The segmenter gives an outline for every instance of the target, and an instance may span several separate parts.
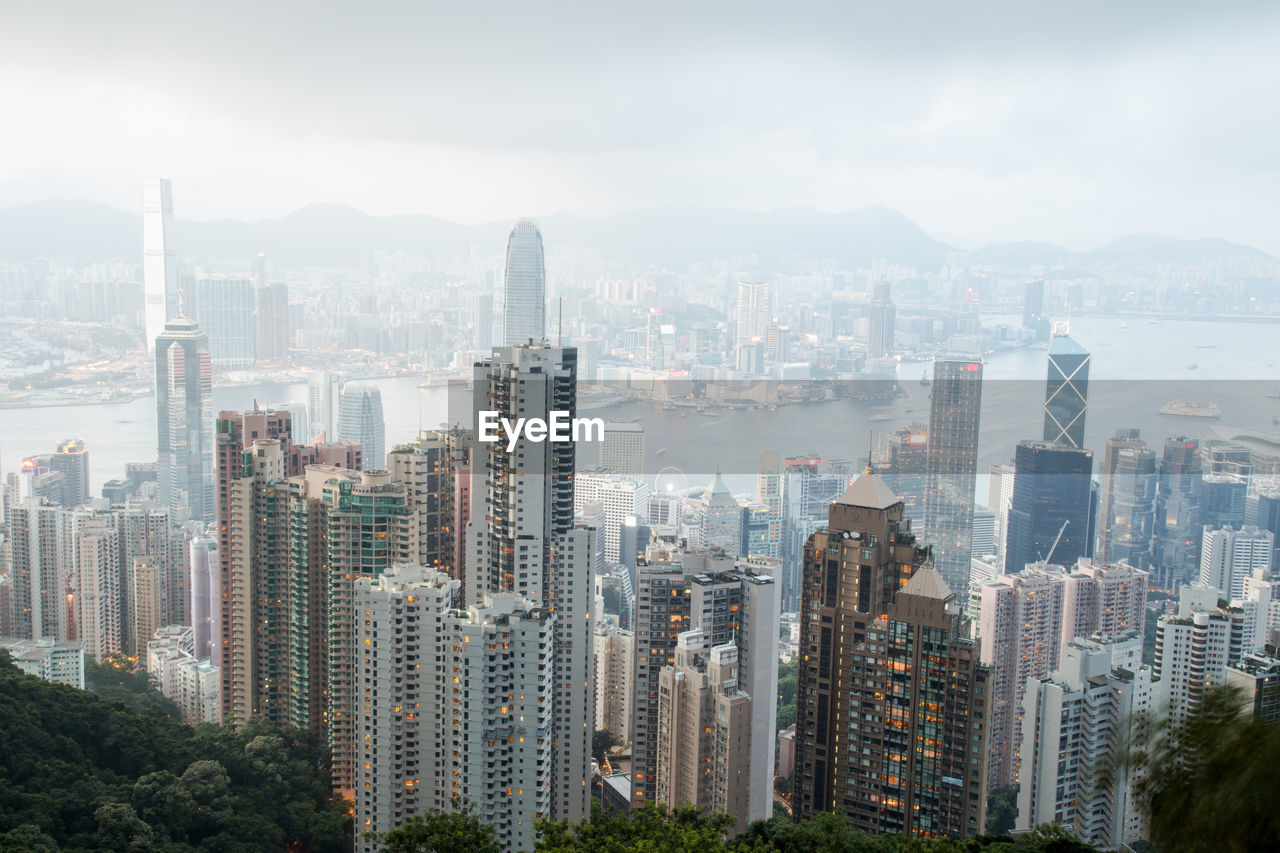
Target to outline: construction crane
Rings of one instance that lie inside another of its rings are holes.
[[[1043,566],[1047,565],[1053,554],[1060,542],[1062,536],[1070,522],[1066,519],[1057,534],[1047,554],[1041,557],[1039,563]]]

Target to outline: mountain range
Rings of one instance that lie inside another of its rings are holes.
[[[867,267],[874,258],[934,271],[955,254],[968,264],[1059,267],[1100,263],[1190,263],[1204,258],[1271,257],[1259,249],[1218,239],[1185,240],[1135,233],[1084,253],[1045,242],[1011,242],[965,251],[934,239],[907,217],[881,205],[829,214],[809,208],[781,208],[763,214],[719,208],[672,208],[624,212],[596,219],[560,214],[539,219],[546,244],[599,250],[607,258],[636,260],[680,270],[695,262],[755,255],[757,267],[792,270],[803,259],[832,259],[841,270]],[[176,221],[175,238],[180,256],[209,260],[252,257],[260,252],[285,265],[365,266],[379,250],[430,257],[502,252],[511,221],[466,226],[428,215],[374,216],[344,205],[314,204],[279,218],[256,221]],[[23,262],[36,258],[75,258],[78,263],[139,260],[141,253],[141,216],[90,200],[49,200],[0,210],[0,261]]]

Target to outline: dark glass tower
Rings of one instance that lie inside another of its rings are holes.
[[[1066,335],[1060,335],[1053,338],[1048,351],[1048,372],[1045,395],[1043,441],[1078,448],[1084,448],[1088,392],[1088,380],[1091,355],[1075,341]]]
[[[1009,513],[1005,571],[1011,573],[1021,572],[1027,564],[1045,560],[1064,566],[1073,566],[1080,557],[1090,556],[1092,452],[1045,442],[1022,441],[1015,450],[1015,485]]]

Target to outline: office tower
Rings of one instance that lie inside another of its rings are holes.
[[[1064,613],[1060,643],[1064,645],[1074,639],[1099,633],[1116,636],[1129,631],[1140,631],[1144,630],[1149,573],[1125,564],[1099,564],[1082,558],[1074,568],[1067,572],[1064,596]]]
[[[534,417],[549,421],[553,412],[566,412],[570,419],[576,414],[576,349],[528,344],[496,350],[492,357],[474,365],[472,428],[478,440],[472,446],[472,507],[467,527],[467,604],[479,603],[485,593],[511,593],[554,615],[554,687],[547,706],[560,709],[551,722],[552,755],[549,817],[577,821],[587,817],[591,725],[592,635],[590,620],[593,591],[592,571],[600,545],[593,529],[574,521],[575,442],[531,441],[525,433],[509,452],[505,434],[495,442],[480,442],[479,413],[496,412],[498,418]]]
[[[212,368],[207,337],[192,320],[179,315],[166,323],[163,331],[155,340],[158,463],[157,474],[157,498],[161,504],[172,509],[179,520],[212,521],[214,516],[214,449],[212,395]]]
[[[120,533],[114,519],[108,515],[76,510],[70,517],[68,543],[76,639],[82,643],[86,654],[100,662],[105,655],[122,652],[121,579],[124,573],[121,558]]]
[[[1240,445],[1222,441],[1211,441],[1202,449],[1203,469],[1200,492],[1201,521],[1206,528],[1230,525],[1238,527],[1244,523],[1246,500],[1251,487],[1253,463],[1250,450]]]
[[[219,623],[220,613],[219,597],[220,591],[217,570],[217,539],[196,536],[188,544],[191,575],[191,605],[193,636],[192,655],[198,659],[209,659],[215,667],[219,665],[221,648]]]
[[[219,675],[217,667],[206,658],[202,659],[193,654],[195,642],[193,629],[187,626],[167,625],[159,628],[146,646],[146,667],[150,684],[159,692],[177,705],[183,721],[192,724],[205,723],[221,725],[221,710],[219,698]]]
[[[49,458],[50,469],[63,473],[63,506],[69,509],[86,504],[90,498],[89,473],[89,453],[82,439],[66,439],[59,443],[57,449]]]
[[[796,612],[800,609],[802,567],[805,544],[812,533],[827,524],[829,505],[846,490],[852,478],[851,464],[838,460],[827,461],[815,456],[787,457],[782,463],[782,485],[784,512],[782,552],[782,589],[783,611]]]
[[[739,771],[750,764],[751,711],[754,701],[772,701],[769,694],[756,699],[739,689],[738,648],[732,643],[712,646],[706,634],[695,629],[678,634],[674,664],[663,667],[659,674],[658,728],[659,732],[655,788],[656,801],[672,805],[693,805],[736,818],[730,835],[742,832],[749,823],[750,777]]]
[[[494,305],[494,295],[492,291],[484,291],[475,294],[474,301],[472,337],[472,349],[487,351],[493,347]]]
[[[773,578],[754,571],[751,563],[706,550],[685,551],[672,543],[657,539],[646,550],[646,556],[637,568],[634,690],[632,708],[632,803],[637,807],[663,802],[657,795],[658,765],[663,759],[663,735],[659,717],[661,701],[660,674],[664,667],[674,666],[678,634],[688,630],[700,630],[713,646],[735,643],[738,656],[738,689],[749,696],[776,696],[777,684],[778,588]],[[756,702],[751,707],[751,731],[747,765],[735,768],[749,777],[748,820],[766,819],[771,813],[776,702]],[[664,803],[671,808],[685,803],[681,801]]]
[[[1046,676],[1058,667],[1065,613],[1064,606],[1066,577],[1061,571],[1030,568],[1021,573],[1002,575],[984,584],[979,591],[978,635],[981,662],[991,668],[990,687],[992,699],[989,729],[988,789],[993,791],[1019,785],[1019,775],[1022,720],[1020,706],[1028,679]]]
[[[65,534],[65,516],[62,507],[38,496],[31,496],[22,499],[10,508],[9,539],[10,566],[9,570],[12,586],[13,633],[16,637],[35,640],[47,637],[68,640],[68,617],[65,599],[67,592],[67,578],[64,569],[63,546]]]
[[[780,559],[783,530],[784,513],[782,487],[782,480],[779,456],[776,452],[766,452],[761,454],[760,468],[757,477],[755,502],[765,508],[764,516],[767,523],[767,531],[763,542],[759,544],[751,544],[743,553]]]
[[[869,333],[867,354],[869,359],[878,359],[891,355],[894,349],[895,325],[895,307],[890,295],[890,283],[885,281],[875,283],[873,296],[869,304]]]
[[[970,559],[970,535],[976,476],[982,385],[982,362],[974,359],[939,358],[934,361],[928,441],[924,522],[925,538],[933,550],[935,566],[952,589],[967,590]]]
[[[299,441],[325,436],[329,441],[338,438],[337,425],[337,414],[340,396],[338,376],[325,370],[310,374],[308,382],[308,424],[312,435],[306,436],[294,436]]]
[[[417,517],[418,551],[415,561],[421,565],[445,572],[461,581],[465,573],[465,553],[460,547],[463,538],[461,533],[470,510],[469,498],[463,502],[459,479],[470,477],[468,456],[471,438],[464,430],[421,430],[414,441],[394,447],[386,459],[394,482],[405,486],[411,506]]]
[[[768,283],[760,282],[740,282],[737,290],[735,344],[739,347],[755,338],[763,340],[766,336],[771,310],[770,287]]]
[[[1088,407],[1088,380],[1091,358],[1090,354],[1069,336],[1062,334],[1053,336],[1048,353],[1048,373],[1045,391],[1043,441],[1053,444],[1059,444],[1078,449],[1084,447],[1086,422]]]
[[[589,469],[579,473],[575,478],[574,493],[574,512],[580,512],[586,503],[598,503],[604,511],[604,524],[600,539],[603,562],[610,564],[621,563],[621,529],[628,517],[648,517],[650,490],[648,485],[619,474],[597,469]]]
[[[971,553],[973,557],[995,554],[995,511],[989,507],[979,506],[974,509],[971,539]]]
[[[1247,497],[1246,506],[1246,522],[1257,526],[1272,533],[1276,540],[1278,552],[1280,549],[1280,491],[1270,488],[1264,488]],[[1273,565],[1280,565],[1280,561],[1273,557]]]
[[[222,276],[200,275],[195,279],[195,297],[192,314],[208,337],[209,350],[213,368],[220,370],[246,370],[255,367],[256,337],[255,319],[256,299],[252,279],[242,276]]]
[[[1154,582],[1162,588],[1171,588],[1196,576],[1198,572],[1202,518],[1199,494],[1203,475],[1198,440],[1187,435],[1166,439],[1159,466],[1151,565]]]
[[[732,555],[739,554],[742,538],[742,508],[724,482],[718,471],[705,489],[695,508],[695,513],[700,522],[700,541],[703,547],[721,550]]]
[[[1098,515],[1099,534],[1097,540],[1096,558],[1101,562],[1124,562],[1143,569],[1150,558],[1151,539],[1154,533],[1157,484],[1155,455],[1140,438],[1137,429],[1119,430],[1107,443],[1103,466]]]
[[[619,745],[631,743],[631,725],[635,652],[635,638],[633,632],[611,624],[597,624],[594,639],[595,673],[595,731],[609,731]]]
[[[143,223],[144,332],[147,350],[151,352],[155,350],[157,337],[162,334],[169,320],[179,313],[179,276],[173,240],[174,219],[171,181],[164,178],[149,178],[144,180]]]
[[[1224,681],[1226,665],[1243,655],[1243,620],[1234,618],[1236,614],[1217,608],[1217,590],[1197,584],[1191,584],[1180,588],[1178,614],[1162,616],[1157,620],[1154,672],[1161,682],[1169,720],[1174,725],[1183,725],[1208,692]]]
[[[1015,486],[1008,516],[1009,527],[1006,548],[1005,572],[1020,572],[1029,564],[1044,562],[1072,565],[1080,558],[1093,554],[1089,539],[1090,521],[1092,456],[1091,451],[1033,441],[1022,441],[1015,450]]]
[[[503,345],[509,347],[532,343],[542,343],[546,337],[546,279],[542,236],[535,222],[530,219],[520,219],[510,233],[507,246],[504,279],[504,310]]]
[[[991,466],[989,473],[989,506],[995,511],[994,536],[995,553],[999,558],[1000,571],[1003,571],[1008,533],[1008,514],[1012,501],[1016,477],[1016,469],[1012,463],[1002,463]]]
[[[923,522],[928,456],[928,429],[926,424],[914,423],[909,426],[895,430],[887,436],[888,457],[880,472],[887,485],[903,499],[905,516],[918,526]]]
[[[380,389],[371,383],[354,381],[345,383],[342,389],[337,420],[337,439],[358,442],[362,445],[365,470],[383,469],[385,462],[385,427]]]
[[[1074,640],[1063,648],[1061,666],[1053,674],[1027,681],[1023,698],[1024,718],[1021,747],[1024,760],[1018,799],[1017,829],[1030,830],[1043,823],[1060,824],[1086,843],[1104,849],[1120,849],[1144,837],[1144,814],[1136,793],[1131,763],[1125,760],[1127,746],[1140,740],[1146,720],[1161,709],[1161,685],[1153,682],[1151,667],[1143,666],[1141,634],[1129,632],[1114,636],[1100,635]]]
[[[1274,535],[1251,525],[1240,529],[1227,526],[1217,529],[1206,528],[1203,533],[1199,577],[1200,583],[1218,590],[1220,596],[1228,601],[1243,598],[1245,580],[1259,572],[1263,578],[1271,571],[1274,546]]]
[[[254,294],[255,304],[255,342],[254,351],[258,362],[286,363],[289,356],[290,326],[288,294],[288,286],[284,282],[268,283],[258,278],[255,282]]]
[[[903,506],[877,475],[867,472],[832,506],[829,529],[814,534],[805,555],[806,612],[812,615],[800,638],[807,654],[799,674],[807,689],[797,697],[797,762],[793,797],[798,820],[834,810],[863,832],[965,836],[982,834],[984,822],[989,671],[978,663],[978,648],[960,636],[960,614],[944,578],[927,563],[913,536],[901,529]]]
[[[637,481],[644,477],[644,429],[642,424],[626,422],[605,422],[604,439],[599,444],[598,466]]]
[[[52,636],[33,639],[23,638],[0,637],[0,649],[8,652],[11,663],[24,673],[50,682],[62,684],[81,690],[85,689],[84,674],[84,649],[78,641],[55,640]]]
[[[1040,327],[1043,314],[1044,292],[1045,284],[1042,278],[1026,282],[1024,290],[1024,300],[1022,320],[1022,326],[1029,329],[1036,330]]]
[[[361,650],[354,673],[359,688],[358,739],[353,742],[360,771],[354,793],[358,851],[376,850],[376,839],[364,833],[384,833],[416,814],[430,810],[449,811],[466,802],[491,827],[502,850],[532,850],[536,836],[535,817],[552,815],[557,794],[554,726],[559,710],[548,697],[554,694],[554,632],[558,616],[512,594],[481,594],[478,603],[459,610],[457,580],[417,565],[398,565],[377,579],[361,578],[355,582],[355,608],[363,615],[356,630]]]

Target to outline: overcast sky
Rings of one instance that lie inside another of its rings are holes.
[[[1083,249],[1133,231],[1237,239],[1280,255],[1280,3],[991,2],[675,3],[524,3],[42,2],[0,0],[0,207],[54,197],[88,198],[139,211],[143,175],[171,176],[180,218],[274,218],[311,202],[341,202],[375,214],[426,213],[466,223],[558,212],[598,215],[625,209],[688,205],[753,209],[804,205],[834,212],[879,203],[901,210],[936,237],[963,247],[1013,239],[1043,239]]]

